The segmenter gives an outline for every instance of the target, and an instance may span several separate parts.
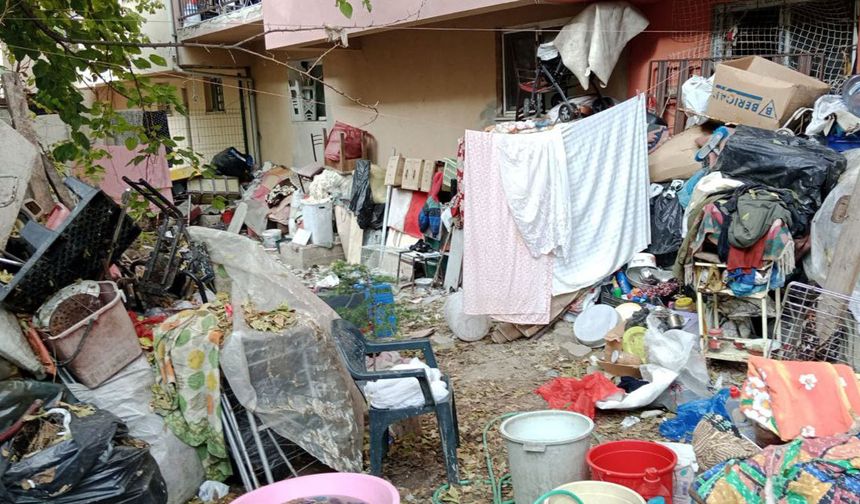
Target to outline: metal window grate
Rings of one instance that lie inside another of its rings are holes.
[[[810,361],[822,361],[845,364],[856,370],[860,370],[860,342],[858,338],[858,322],[851,310],[852,305],[860,305],[860,299],[839,294],[806,284],[794,282],[788,285],[782,306],[776,331],[778,338],[776,348],[770,357],[785,360]]]

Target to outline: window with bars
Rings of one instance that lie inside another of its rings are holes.
[[[226,112],[225,104],[223,82],[221,78],[206,78],[206,84],[204,89],[206,108],[206,112]]]

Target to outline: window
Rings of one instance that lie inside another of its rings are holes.
[[[829,83],[836,88],[841,85],[847,70],[851,68],[855,50],[855,9],[853,0],[824,0],[814,1],[792,0],[758,0],[716,5],[714,19],[713,56],[720,58],[734,58],[752,55],[772,56],[785,55],[775,61],[816,77]]]
[[[314,78],[293,70],[289,70],[289,89],[291,100],[291,118],[294,122],[313,121],[326,121],[325,88],[323,81],[323,68],[321,64],[314,65],[315,59],[299,62],[300,67]]]
[[[223,82],[221,78],[206,78],[205,91],[206,112],[225,112],[225,106]]]
[[[502,92],[500,107],[501,116],[512,116],[523,103],[525,96],[520,92],[519,83],[531,81],[535,78],[536,58],[536,51],[539,44],[551,41],[566,22],[565,20],[557,20],[544,23],[541,26],[517,29],[502,33],[501,38],[502,64]],[[547,30],[542,32],[536,30]]]

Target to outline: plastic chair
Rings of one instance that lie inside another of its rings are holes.
[[[428,413],[435,413],[439,428],[448,481],[452,484],[459,484],[459,468],[456,451],[459,444],[459,430],[453,391],[448,377],[443,375],[443,380],[447,383],[449,394],[442,402],[434,400],[426,374],[423,369],[404,370],[368,371],[365,362],[366,355],[386,351],[421,350],[426,364],[431,367],[437,367],[436,359],[428,339],[379,343],[369,343],[361,332],[351,323],[342,319],[332,321],[332,332],[343,360],[356,384],[363,393],[363,384],[369,381],[405,378],[417,378],[425,400],[422,406],[397,409],[377,409],[368,404],[370,427],[370,458],[371,474],[381,476],[383,458],[387,452],[389,441],[388,431],[391,424],[413,417]]]

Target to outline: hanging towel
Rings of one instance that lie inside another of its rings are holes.
[[[493,136],[495,154],[498,158],[502,183],[511,212],[530,252],[535,257],[553,252],[559,259],[568,256],[571,250],[570,236],[573,222],[566,217],[570,215],[570,194],[563,138],[560,130],[554,129],[549,131],[527,134],[499,134]]]
[[[639,95],[605,111],[577,122],[560,126],[567,158],[570,210],[568,218],[572,223],[569,247],[570,253],[555,263],[553,294],[570,292],[593,285],[619,269],[637,253],[645,249],[651,241],[650,229],[649,182],[647,146],[647,130],[644,95]]]
[[[498,160],[494,157],[493,134],[474,131],[466,131],[466,151],[463,179],[468,198],[463,200],[464,230],[464,263],[463,267],[464,311],[470,315],[489,315],[501,321],[519,324],[548,324],[550,317],[550,305],[552,285],[552,257],[545,255],[535,258],[530,253],[510,212],[502,184]]]

